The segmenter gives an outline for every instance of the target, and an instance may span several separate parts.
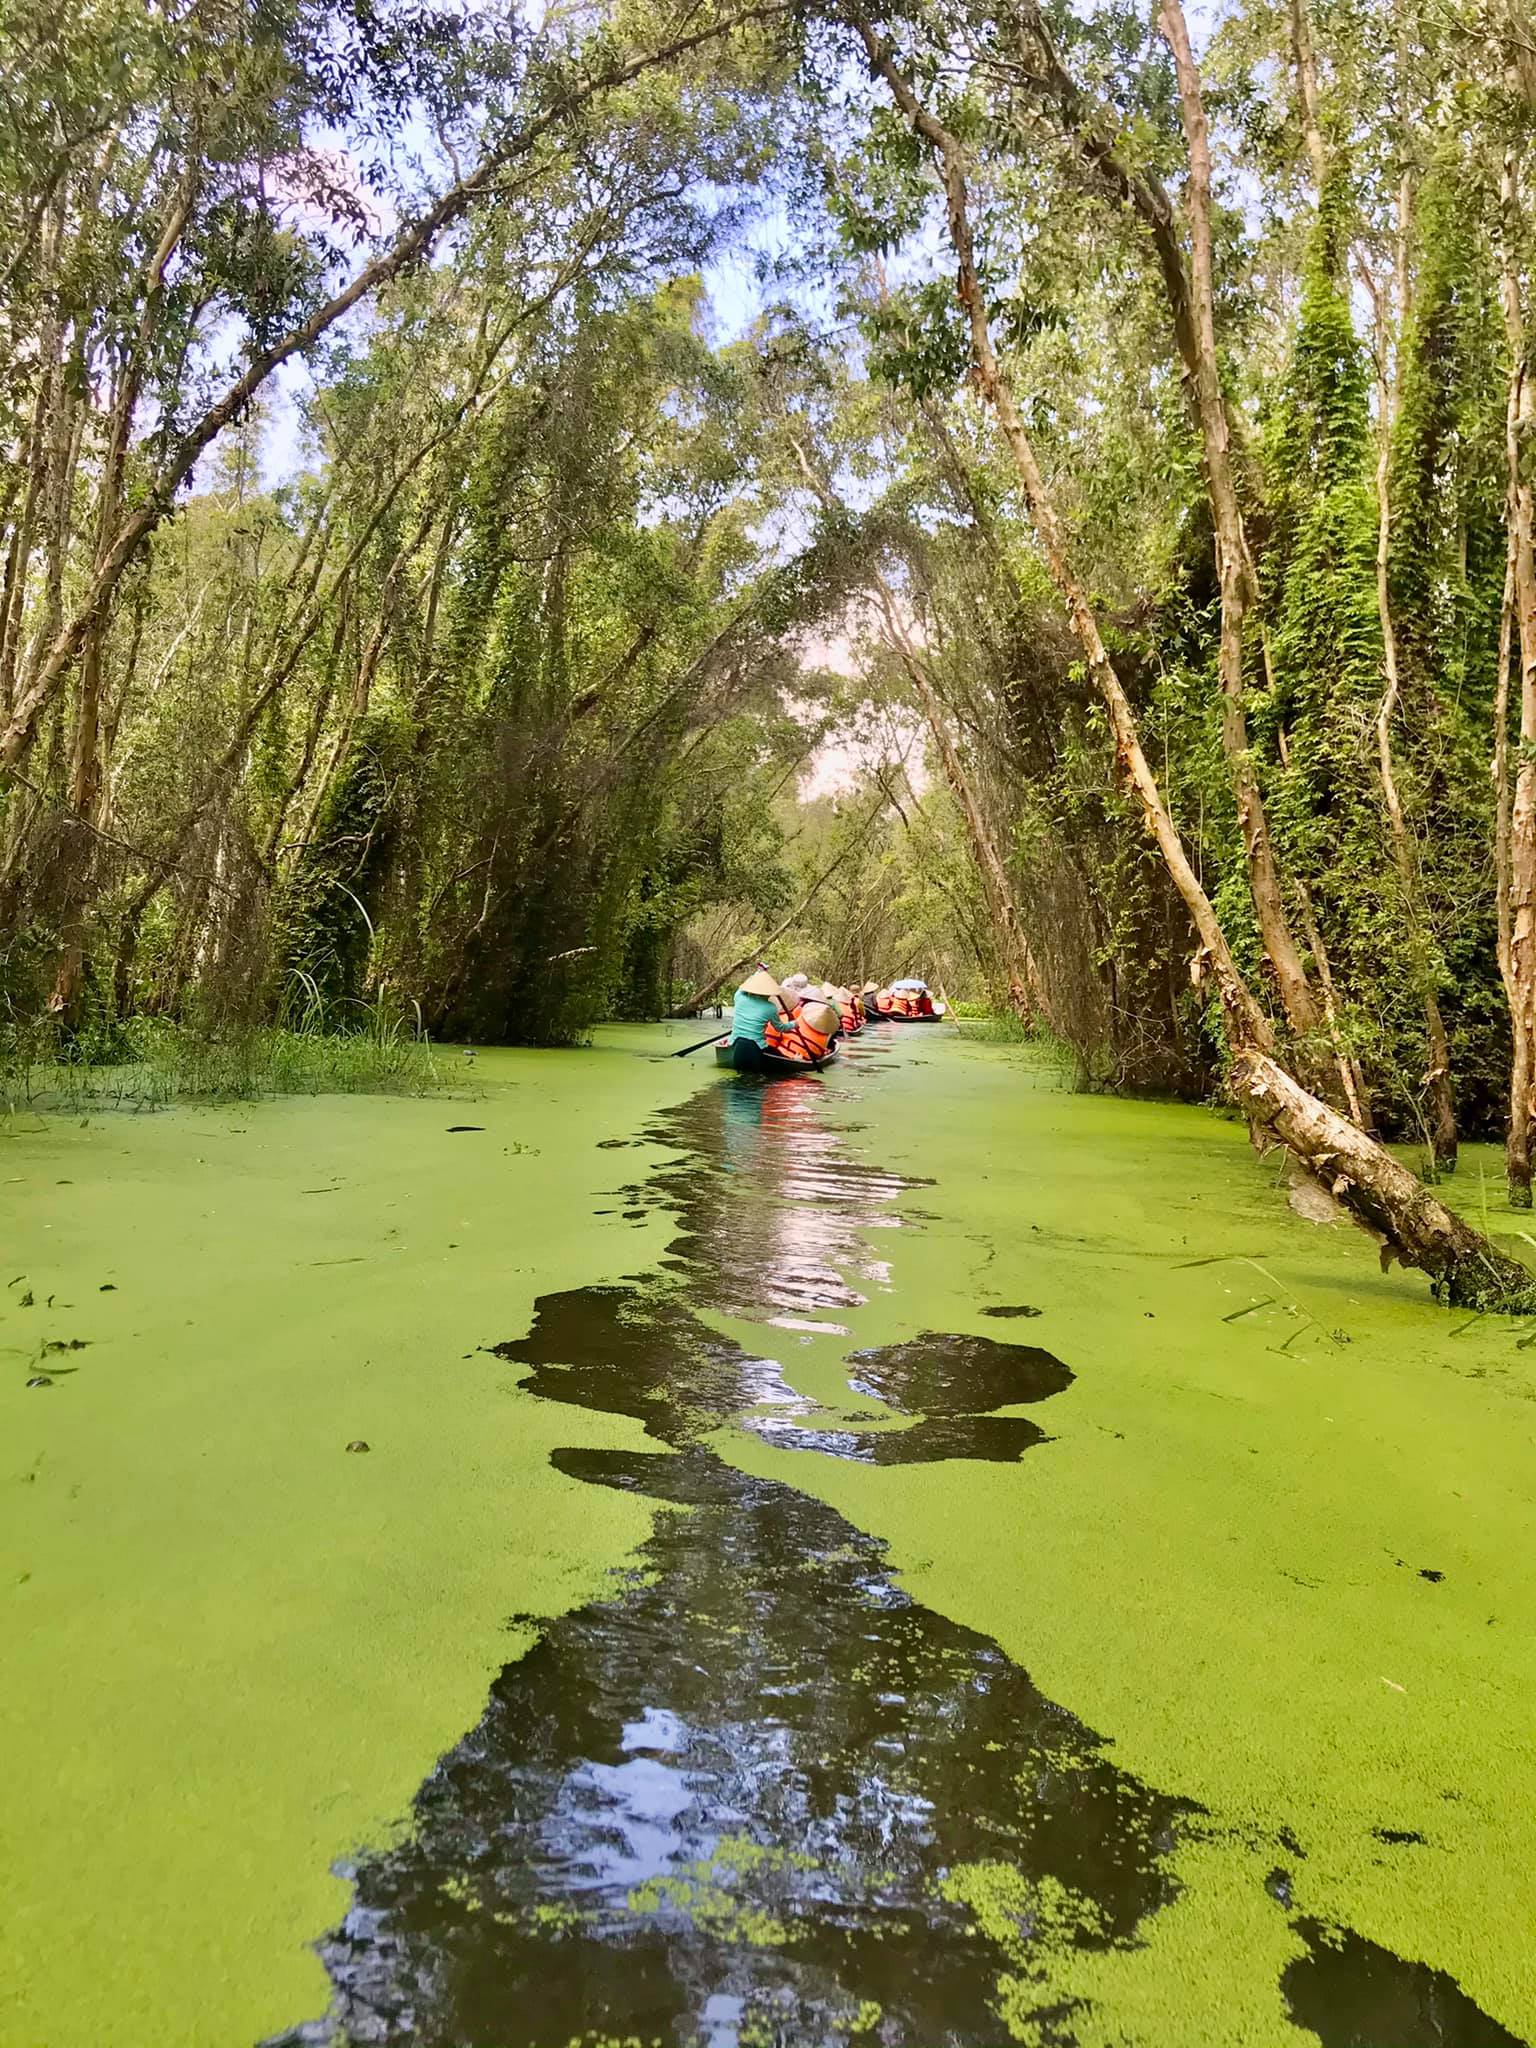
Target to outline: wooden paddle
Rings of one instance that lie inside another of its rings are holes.
[[[666,1057],[682,1057],[697,1051],[707,1045],[716,1043],[723,1034],[714,1031],[709,1037],[694,1044],[671,1053]]]

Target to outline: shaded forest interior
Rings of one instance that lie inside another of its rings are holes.
[[[1222,1086],[1397,1255],[1458,1301],[1527,1300],[1525,1274],[1459,1222],[1377,1142],[1407,1140],[1448,1171],[1461,1134],[1504,1138],[1512,1198],[1528,1205],[1536,1002],[1536,39],[1518,0],[1240,0],[1189,25],[1180,8],[984,10],[617,0],[544,17],[407,0],[114,0],[80,11],[22,1],[0,35],[9,122],[0,155],[0,1028],[6,1057],[122,1059],[155,1022],[218,1034],[273,1020],[343,1030],[385,1011],[446,1038],[571,1044],[602,1019],[662,1015],[763,945],[848,982],[915,969],[1062,1041],[1093,1085],[1200,1095]]]

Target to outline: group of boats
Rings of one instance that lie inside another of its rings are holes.
[[[859,1035],[869,1023],[925,1024],[943,1021],[948,1008],[919,977],[905,977],[884,986],[871,981],[858,991],[827,983],[814,983],[801,974],[789,976],[782,985],[774,983],[764,968],[738,991],[738,997],[771,989],[786,1018],[786,1026],[771,1032],[767,1042],[745,1038],[734,1028],[715,1043],[715,1059],[720,1067],[783,1077],[817,1072],[836,1061],[843,1042]]]

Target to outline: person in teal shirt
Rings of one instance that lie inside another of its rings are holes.
[[[734,1062],[738,1070],[751,1071],[760,1064],[769,1025],[789,1021],[789,1007],[775,978],[761,966],[735,991],[731,1023],[731,1039]]]

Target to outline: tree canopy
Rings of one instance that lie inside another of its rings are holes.
[[[0,162],[0,989],[9,1048],[107,1056],[137,1016],[226,1030],[253,1018],[348,1019],[386,1003],[448,1036],[568,1044],[602,1018],[661,1014],[769,939],[843,980],[917,968],[1062,1040],[1090,1084],[1202,1094],[1220,1084],[1437,1285],[1479,1299],[1491,1253],[1447,1240],[1451,1219],[1374,1141],[1407,1140],[1448,1171],[1461,1134],[1504,1133],[1514,1196],[1529,1201],[1536,986],[1536,364],[1531,337],[1536,44],[1511,0],[1240,0],[1190,28],[1180,7],[986,9],[627,0],[543,16],[404,0],[109,0],[74,11],[17,5],[0,35],[9,124]]]

